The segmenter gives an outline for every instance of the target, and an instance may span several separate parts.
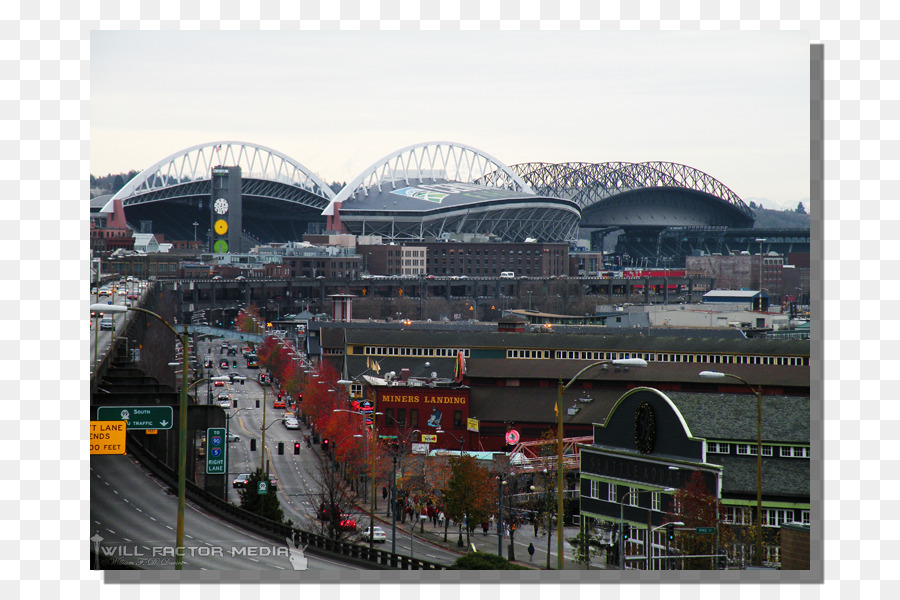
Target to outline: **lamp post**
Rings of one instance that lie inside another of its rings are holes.
[[[375,462],[377,435],[377,422],[375,417],[383,413],[372,413],[372,440],[370,462],[371,475],[370,476],[371,500],[370,506],[369,543],[370,550],[374,549],[374,522],[375,500]],[[333,409],[333,413],[344,412],[361,415],[365,417],[366,413],[344,409]]]
[[[704,371],[699,373],[700,377],[711,379],[718,379],[729,377],[739,381],[749,388],[751,392],[755,394],[757,401],[757,422],[756,426],[757,440],[757,447],[756,451],[757,461],[756,486],[756,556],[753,563],[758,566],[762,564],[762,530],[761,487],[761,458],[762,454],[761,433],[761,385],[755,389],[745,380],[737,375],[713,371]]]
[[[763,243],[767,241],[767,238],[755,238],[755,241],[760,244],[760,250],[759,257],[760,255],[759,286],[760,293],[759,300],[759,310],[762,311],[762,291],[763,287],[762,283],[763,275],[763,255],[762,251]]]
[[[134,311],[147,314],[155,318],[165,325],[182,343],[182,378],[179,401],[178,499],[176,531],[176,545],[175,570],[182,570],[184,549],[184,529],[186,462],[187,434],[187,410],[188,372],[189,366],[188,353],[189,343],[187,325],[183,324],[183,333],[179,334],[175,328],[161,316],[149,310],[133,306],[93,304],[89,310],[108,312],[121,312]]]
[[[647,538],[647,569],[652,570],[652,534],[660,529],[670,526],[676,526],[680,527],[685,525],[685,523],[681,521],[676,521],[672,522],[664,523],[649,530]],[[666,554],[667,560],[669,555],[668,548],[668,536],[666,542]]]
[[[624,503],[627,498],[633,494],[637,494],[644,490],[631,490],[624,494],[619,502],[620,506],[619,539],[619,570],[624,570],[625,560],[625,548],[623,532],[624,532]],[[676,491],[676,489],[669,487],[658,491],[666,493],[671,493]],[[649,531],[647,543],[649,543],[650,537]]]
[[[498,527],[497,531],[498,541],[498,556],[503,556],[502,549],[503,523],[503,487],[508,483],[503,479],[502,475],[498,475]]]
[[[453,434],[447,431],[441,429],[437,429],[435,433],[437,434],[446,433],[456,441],[460,444],[460,458],[462,458],[463,452],[464,438],[458,438]],[[460,522],[459,531],[459,535],[457,543],[457,547],[463,547],[464,545],[462,539],[462,522]]]
[[[556,410],[557,414],[557,442],[558,446],[557,467],[557,566],[560,571],[564,568],[563,541],[563,487],[564,483],[563,462],[563,394],[582,374],[593,367],[608,364],[627,367],[647,367],[646,360],[637,358],[602,360],[589,364],[576,373],[566,384],[562,384],[562,379],[559,380]]]
[[[192,225],[193,225],[194,229],[194,241],[196,244],[197,238],[197,228],[199,224],[199,223],[195,221]]]

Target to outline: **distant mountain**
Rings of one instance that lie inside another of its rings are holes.
[[[754,228],[759,229],[810,229],[810,215],[801,213],[790,210],[773,210],[757,207],[752,209],[755,219]]]

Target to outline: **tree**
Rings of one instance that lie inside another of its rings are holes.
[[[796,213],[801,214],[807,214],[807,212],[802,201],[800,202],[799,202],[796,209],[795,210]]]
[[[266,475],[261,469],[257,468],[250,476],[249,480],[240,491],[240,507],[245,510],[252,512],[266,518],[280,523],[284,523],[284,517],[276,491],[276,490],[269,487],[266,494],[258,494],[258,483],[262,481],[268,481]]]
[[[471,552],[455,560],[456,561],[448,568],[452,570],[528,570],[528,568],[523,566],[517,565],[510,562],[502,557],[492,554],[477,552]]]
[[[475,458],[468,456],[450,458],[451,473],[447,485],[441,492],[446,504],[445,514],[459,523],[466,520],[467,546],[475,524],[486,520],[493,513],[495,500],[494,480],[490,472],[477,464]]]
[[[252,333],[256,334],[261,333],[262,329],[259,324],[260,320],[258,308],[254,302],[251,306],[246,309],[242,309],[238,314],[235,321],[237,330],[244,333]]]
[[[724,507],[709,490],[700,471],[694,471],[685,487],[677,491],[673,496],[673,508],[669,513],[671,520],[684,522],[686,530],[698,527],[716,527],[718,518],[719,547],[723,548],[732,542],[731,528],[722,522],[722,518],[725,514]],[[711,555],[716,553],[716,535],[700,534],[687,531],[681,531],[676,534],[674,542],[682,553],[690,555],[706,554]],[[698,570],[714,569],[714,561],[709,558],[696,558],[684,560],[684,568]]]

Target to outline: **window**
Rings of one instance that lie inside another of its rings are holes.
[[[738,455],[756,455],[756,445],[744,444],[736,444],[736,450]]]
[[[808,510],[805,510],[801,511],[801,522],[804,524],[809,525],[810,523],[810,511]]]
[[[608,491],[607,500],[610,502],[618,502],[617,493],[617,485],[609,482],[608,487]]]
[[[384,410],[385,418],[385,422],[390,425],[397,423],[394,416],[393,408],[385,408]]]
[[[761,525],[771,527],[779,527],[781,524],[793,521],[793,511],[780,509],[763,509],[763,521]]]
[[[590,480],[590,492],[589,496],[592,498],[598,498],[599,500],[600,494],[600,482],[595,480]]]
[[[405,425],[406,414],[406,409],[402,408],[398,408],[397,411],[397,421],[398,425],[403,426]]]
[[[462,425],[462,411],[458,410],[455,410],[453,416],[453,421],[454,427],[461,427]]]
[[[629,492],[627,497],[629,506],[639,506],[639,502],[638,491],[636,488],[628,488]]]
[[[707,453],[730,454],[730,446],[728,443],[716,442],[709,442],[707,446]]]
[[[661,511],[661,492],[651,492],[651,509],[655,511]]]

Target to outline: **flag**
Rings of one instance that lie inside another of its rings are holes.
[[[463,375],[465,374],[465,361],[462,350],[458,350],[457,358],[454,369],[454,382],[461,383],[463,379]]]

